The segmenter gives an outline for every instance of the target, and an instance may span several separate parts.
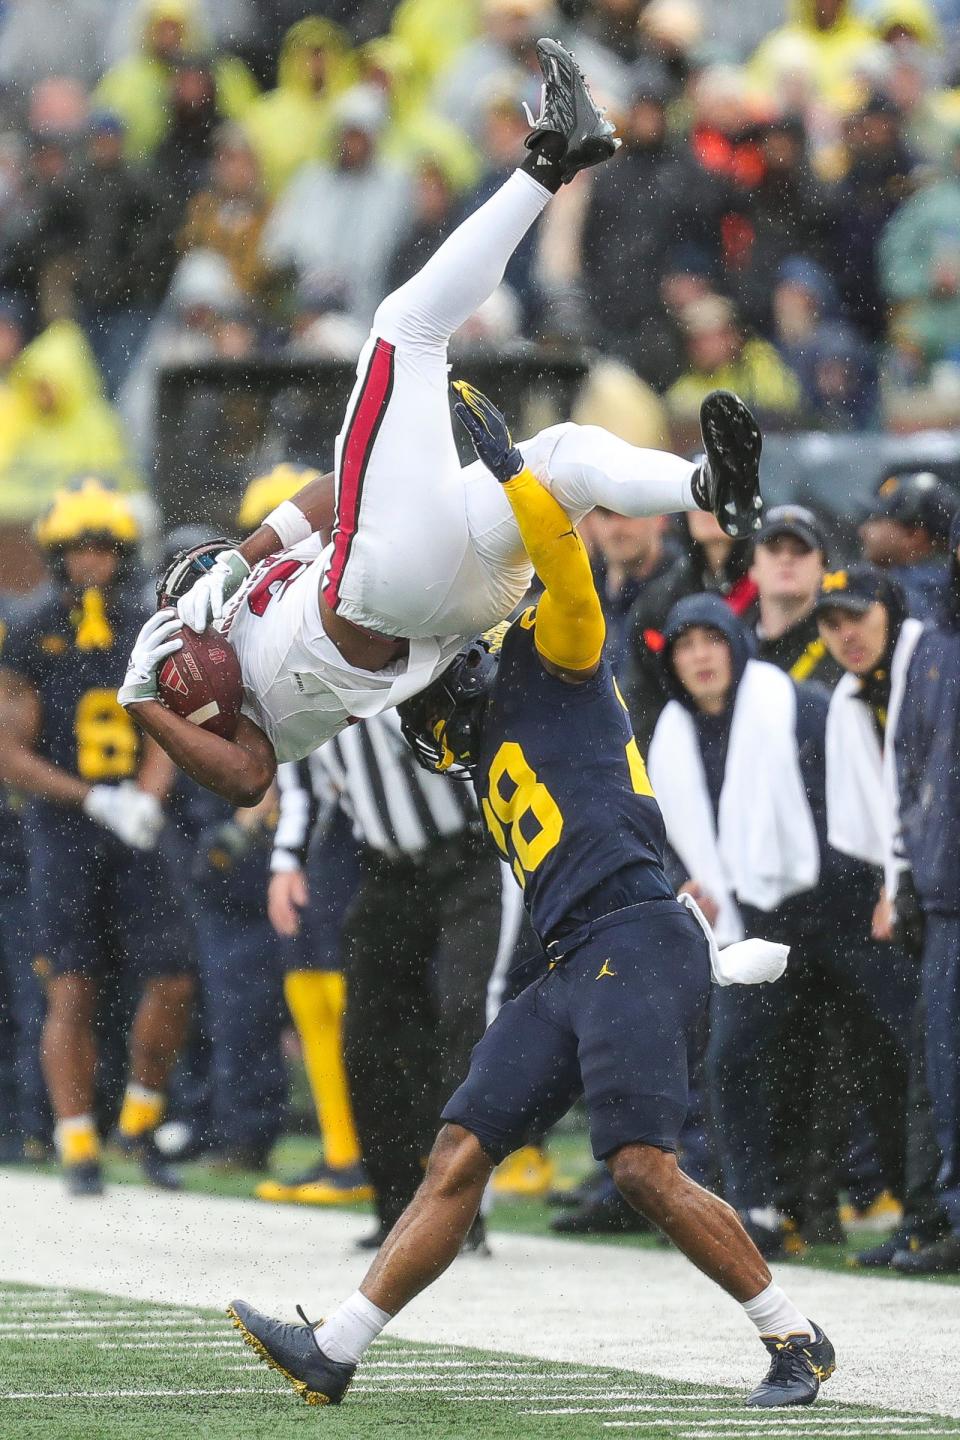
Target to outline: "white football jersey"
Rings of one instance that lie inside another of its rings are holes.
[[[320,586],[327,555],[316,535],[289,550],[258,564],[231,603],[220,626],[238,655],[244,684],[244,713],[263,729],[272,742],[279,762],[302,759],[354,721],[381,713],[426,688],[444,670],[463,643],[463,637],[410,640],[408,655],[373,673],[350,666],[324,632],[319,611]]]

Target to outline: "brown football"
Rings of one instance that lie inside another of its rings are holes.
[[[208,627],[200,636],[186,626],[182,630],[183,647],[165,660],[160,669],[158,679],[158,696],[162,703],[180,716],[223,738],[232,739],[236,731],[243,698],[243,689],[239,662],[230,644],[215,630]]]

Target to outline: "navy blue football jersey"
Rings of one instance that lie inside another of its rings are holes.
[[[25,855],[21,827],[22,801],[4,787],[0,787],[0,896],[16,891],[21,884],[25,863]],[[15,601],[7,595],[0,594],[0,663],[2,663],[3,646],[10,626],[19,610]]]
[[[535,647],[533,607],[510,627],[504,639],[497,679],[486,711],[475,779],[479,803],[492,837],[524,890],[524,901],[534,928],[544,940],[594,892],[601,892],[616,875],[630,873],[630,901],[674,897],[663,870],[664,825],[625,707],[606,657],[593,678],[576,686],[547,673]]]
[[[11,622],[0,655],[0,664],[21,674],[37,691],[43,712],[36,750],[47,759],[91,783],[118,781],[134,777],[140,767],[141,733],[116,698],[132,647],[145,618],[139,598],[120,592],[107,592],[106,612],[108,631],[84,626],[82,605],[72,606],[60,596],[48,592]]]

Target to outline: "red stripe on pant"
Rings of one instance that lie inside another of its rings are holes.
[[[360,393],[349,424],[342,451],[336,517],[333,535],[333,552],[323,590],[324,599],[335,610],[340,600],[340,587],[357,527],[364,479],[370,456],[392,392],[394,377],[394,346],[379,338],[375,344]]]

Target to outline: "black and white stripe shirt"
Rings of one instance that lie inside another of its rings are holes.
[[[439,841],[478,823],[478,813],[471,785],[420,769],[401,735],[399,716],[392,710],[347,728],[311,755],[308,761],[279,766],[280,816],[275,837],[273,870],[283,870],[302,864],[315,822],[338,802],[351,819],[357,840],[392,858],[417,856]]]

